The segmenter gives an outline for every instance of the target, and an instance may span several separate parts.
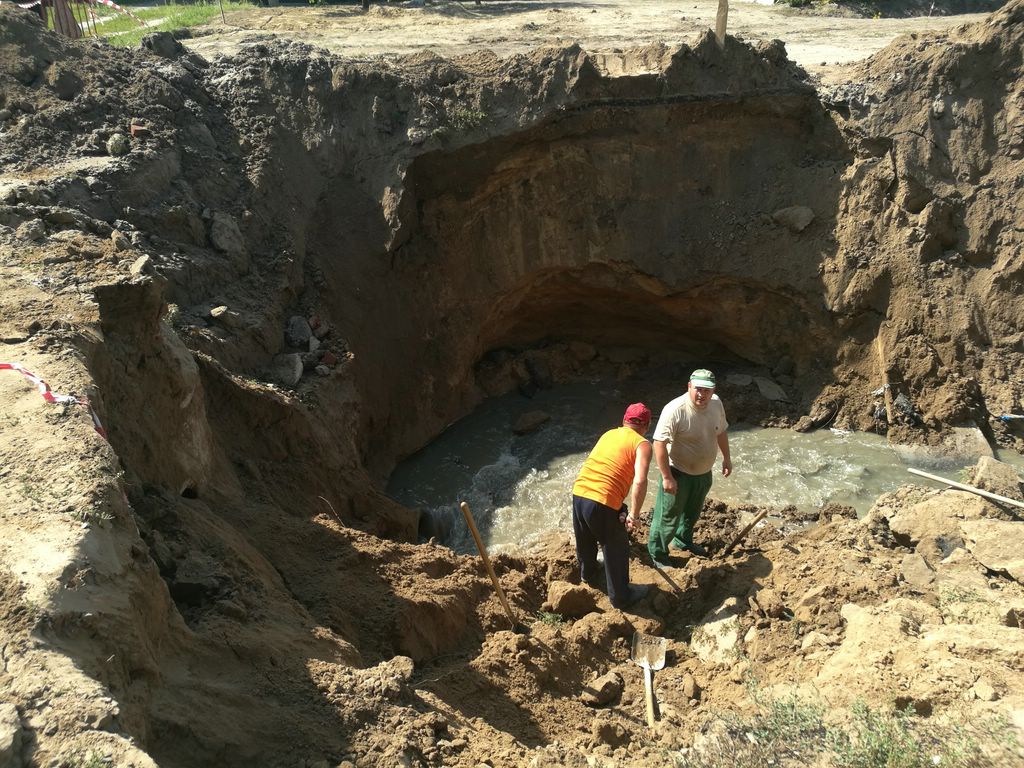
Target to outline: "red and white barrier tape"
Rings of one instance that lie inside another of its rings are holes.
[[[18,363],[8,363],[0,362],[0,370],[13,370],[19,372],[35,386],[45,401],[52,404],[76,404],[85,408],[89,413],[98,434],[107,439],[106,431],[88,400],[70,395],[63,395],[52,392],[48,384],[41,378]]]
[[[141,26],[145,27],[146,23],[140,18],[124,7],[110,0],[85,0],[94,5],[98,3],[101,3],[117,10],[127,15],[138,22]]]
[[[94,5],[100,3],[108,6],[128,16],[138,22],[142,27],[146,26],[146,22],[126,8],[110,0],[82,0],[85,4]],[[33,2],[21,3],[14,3],[19,7],[23,9],[31,9],[40,5],[44,0],[34,0]]]

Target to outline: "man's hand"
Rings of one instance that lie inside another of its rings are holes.
[[[662,486],[665,493],[675,495],[677,491],[677,483],[675,479],[672,475],[662,478]]]
[[[722,473],[723,477],[727,477],[731,475],[732,471],[732,464],[731,459],[723,459],[722,466]]]

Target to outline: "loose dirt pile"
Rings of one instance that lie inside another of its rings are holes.
[[[0,370],[2,642],[0,765],[235,766],[652,764],[737,749],[726,711],[752,712],[762,695],[817,697],[840,726],[855,699],[912,709],[933,724],[957,712],[973,723],[1001,714],[1000,735],[1022,728],[1020,520],[977,498],[910,488],[880,502],[864,522],[830,509],[812,530],[759,528],[735,554],[656,572],[638,558],[632,577],[656,587],[634,614],[612,610],[602,595],[579,585],[569,542],[555,540],[544,553],[497,559],[499,577],[527,631],[512,632],[479,561],[416,539],[418,517],[378,491],[393,465],[488,395],[647,367],[677,379],[699,359],[734,377],[729,396],[737,421],[871,428],[910,443],[944,442],[960,428],[1020,448],[1020,437],[998,416],[1022,410],[1020,280],[1024,2],[1013,2],[979,26],[898,41],[822,93],[776,42],[749,46],[731,37],[722,51],[708,33],[675,50],[661,45],[595,56],[572,44],[503,59],[488,53],[356,63],[298,43],[259,41],[211,62],[158,35],[139,53],[58,39],[23,12],[0,8],[0,362],[17,363],[76,400],[47,404],[20,370]],[[661,721],[647,731],[640,673],[627,659],[634,630],[670,637],[670,663],[656,678]],[[719,552],[751,511],[711,505],[697,533]],[[999,464],[982,462],[976,484],[1019,499],[1018,479]],[[1021,753],[985,741],[991,763],[1011,765]]]

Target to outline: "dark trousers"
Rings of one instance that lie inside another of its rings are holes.
[[[573,495],[573,524],[577,557],[580,564],[582,580],[593,585],[597,575],[597,549],[599,545],[603,548],[608,597],[614,606],[618,606],[628,599],[629,572],[629,545],[628,536],[624,523],[619,520],[620,514],[626,510],[625,505],[616,510],[592,500]]]

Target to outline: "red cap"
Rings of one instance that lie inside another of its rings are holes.
[[[651,411],[642,403],[635,403],[628,406],[624,415],[623,420],[639,424],[649,424],[651,420]]]

